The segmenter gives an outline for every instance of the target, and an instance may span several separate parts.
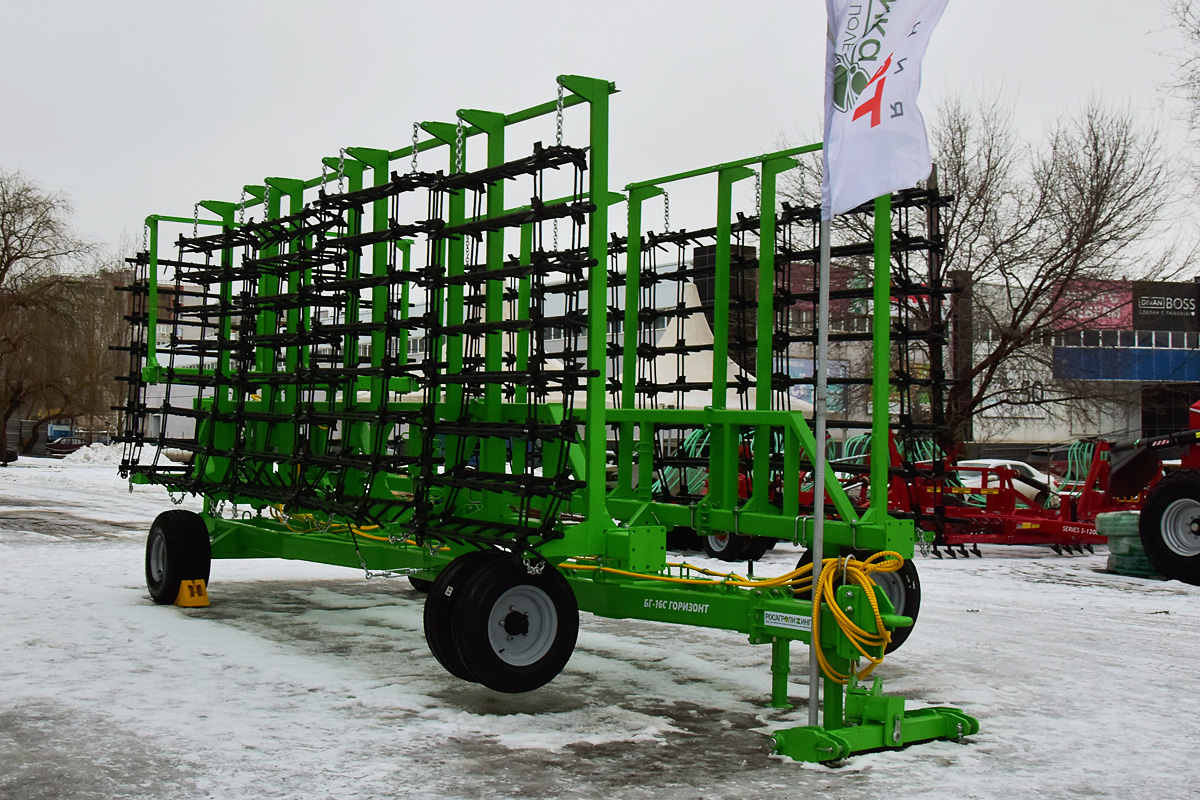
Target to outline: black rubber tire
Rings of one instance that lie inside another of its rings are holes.
[[[746,561],[757,561],[763,557],[767,551],[774,546],[776,540],[766,537],[759,537],[746,537],[747,543],[742,559]]]
[[[435,581],[410,575],[408,578],[410,585],[416,590],[424,594],[429,594]]]
[[[688,551],[701,550],[701,543],[700,539],[692,528],[686,527],[677,527],[667,532],[666,537],[667,548],[671,550]]]
[[[896,613],[912,618],[913,626],[894,629],[888,646],[885,650],[885,654],[889,654],[900,648],[915,628],[921,604],[921,590],[918,572],[913,559],[906,559],[901,569],[894,573],[876,573],[874,579],[892,603]],[[799,558],[796,569],[812,563],[811,550],[806,550]],[[855,558],[862,560],[872,554],[868,551],[853,551]],[[811,591],[797,591],[794,596],[804,599],[811,598]]]
[[[579,629],[578,605],[573,590],[559,571],[548,565],[541,574],[530,574],[524,565],[508,556],[473,569],[471,584],[455,608],[452,629],[461,656],[476,680],[495,691],[510,693],[528,692],[545,685],[561,672],[573,653]]]
[[[1139,532],[1145,553],[1157,571],[1165,577],[1194,585],[1200,585],[1200,535],[1192,529],[1192,521],[1200,518],[1200,470],[1188,469],[1171,472],[1159,482],[1149,494],[1140,513]]]
[[[458,557],[442,570],[432,585],[424,606],[423,619],[425,637],[430,650],[436,659],[448,672],[463,680],[477,682],[474,674],[470,671],[459,653],[455,638],[453,617],[455,609],[465,594],[478,568],[483,564],[507,557],[502,553],[492,550],[482,550],[471,552]]]
[[[700,538],[704,552],[710,557],[729,562],[757,561],[775,544],[775,540],[768,537],[746,536],[730,533],[728,534],[715,534]]]
[[[736,562],[745,560],[745,553],[749,543],[747,538],[731,533],[725,534],[712,534],[701,538],[703,549],[707,556],[729,562]]]
[[[206,527],[200,515],[190,511],[177,509],[162,513],[153,522],[147,540],[145,556],[145,575],[150,596],[156,604],[172,604],[177,598],[181,583],[186,580],[209,580],[211,563],[211,541]]]

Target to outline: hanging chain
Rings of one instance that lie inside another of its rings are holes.
[[[670,212],[669,193],[665,190],[663,191],[664,205],[664,232],[670,232]]]
[[[918,532],[918,541],[919,551],[922,557],[926,558],[930,557],[932,550],[932,543],[927,539],[923,533]]]
[[[464,125],[463,121],[460,117],[457,122],[456,135],[455,172],[462,173],[464,170],[465,152],[464,141]]]
[[[564,101],[564,87],[560,84],[557,91],[556,114],[556,143],[560,148],[563,144]]]
[[[323,191],[328,179],[328,168],[323,158],[321,161],[321,185],[320,187]]]
[[[244,188],[243,189],[240,196],[239,207],[239,213],[238,222],[239,226],[244,225],[245,218],[246,198],[246,192]]]
[[[563,145],[564,93],[563,85],[559,84],[557,90],[556,113],[556,143],[559,148]],[[559,249],[558,228],[558,219],[556,218],[553,222],[552,226],[553,230],[553,249],[556,253]]]
[[[411,163],[410,172],[415,175],[418,171],[418,136],[420,127],[418,122],[413,122],[411,154]]]
[[[339,148],[338,175],[338,190],[340,194],[344,193],[345,157],[345,148]]]
[[[142,252],[148,252],[149,225],[145,223],[143,227],[142,248]]]
[[[193,238],[198,238],[198,230],[199,216],[198,214],[200,205],[198,202],[194,204],[193,223]]]
[[[264,179],[264,188],[263,207],[264,205],[263,221],[266,222],[269,216],[270,186]]]
[[[762,196],[761,175],[757,173],[755,175],[755,209],[756,213],[761,213]]]

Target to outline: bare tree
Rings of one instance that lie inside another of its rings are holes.
[[[44,402],[54,391],[55,382],[62,382],[63,368],[67,367],[65,352],[72,342],[70,334],[80,323],[72,304],[72,270],[77,271],[94,247],[75,236],[70,225],[71,206],[63,194],[45,192],[20,172],[0,171],[0,414],[5,431],[12,416],[35,401]]]
[[[1013,109],[1000,99],[971,103],[959,98],[943,104],[930,128],[939,189],[955,199],[941,214],[945,250],[933,267],[940,282],[957,283],[965,292],[950,304],[952,323],[956,303],[970,302],[970,324],[978,333],[952,377],[956,382],[946,396],[946,424],[954,433],[946,448],[968,439],[975,416],[996,409],[1078,403],[1080,413],[1120,397],[1098,382],[1048,381],[1053,334],[1089,326],[1112,307],[1096,303],[1096,295],[1114,279],[1147,279],[1168,273],[1173,255],[1156,246],[1175,185],[1155,131],[1140,128],[1130,112],[1092,103],[1059,121],[1039,148],[1021,141],[1012,128]],[[819,165],[811,161],[790,186],[796,201],[813,201],[819,190]],[[841,236],[870,237],[869,219],[852,216],[837,219]],[[930,309],[917,297],[915,313],[928,315]]]
[[[1176,78],[1168,87],[1185,103],[1184,118],[1193,133],[1200,131],[1200,10],[1196,9],[1192,0],[1172,0],[1167,14],[1184,40],[1184,46],[1173,56]]]

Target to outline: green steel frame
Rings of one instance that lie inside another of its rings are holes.
[[[161,276],[176,262],[159,254],[165,225],[214,228],[235,237],[248,209],[261,211],[262,222],[293,226],[314,192],[346,179],[351,194],[388,186],[391,163],[446,147],[451,176],[465,171],[465,146],[482,135],[488,169],[503,166],[512,126],[582,105],[587,111],[586,251],[595,265],[586,272],[585,309],[608,309],[611,205],[628,202],[623,320],[625,331],[637,331],[643,204],[670,183],[716,175],[716,286],[728,285],[734,185],[760,174],[759,234],[763,243],[775,240],[778,175],[796,166],[795,157],[820,147],[796,148],[627,185],[625,197],[609,191],[609,100],[616,87],[605,80],[561,75],[559,99],[511,114],[460,110],[459,124],[427,122],[420,126],[431,138],[395,150],[352,148],[324,161],[322,176],[307,180],[276,178],[245,187],[242,203],[203,201],[193,218],[156,215],[147,218],[142,346],[135,335],[130,410],[140,425],[154,409],[144,394],[149,386],[216,386],[198,402],[192,462],[185,468],[163,467],[159,455],[173,446],[165,426],[156,438],[132,429],[123,470],[133,481],[161,483],[176,491],[203,491],[213,558],[289,558],[432,578],[455,557],[484,543],[561,566],[569,559],[611,570],[565,569],[581,609],[606,617],[652,620],[739,631],[752,643],[772,645],[773,706],[787,708],[790,642],[810,643],[813,605],[784,588],[748,589],[723,580],[699,585],[646,580],[683,574],[665,562],[665,529],[681,526],[701,531],[750,532],[806,545],[812,543],[812,514],[801,507],[798,484],[786,484],[778,503],[766,498],[772,446],[781,440],[786,474],[795,474],[818,445],[803,413],[771,407],[772,248],[764,246],[759,261],[756,400],[753,409],[726,409],[728,295],[715,292],[712,405],[701,409],[639,408],[635,391],[636,336],[626,335],[619,362],[620,390],[610,408],[605,396],[610,323],[606,313],[586,313],[586,378],[581,439],[568,445],[570,469],[581,482],[560,511],[556,537],[513,544],[502,534],[472,539],[415,530],[408,510],[377,520],[379,527],[314,502],[281,501],[227,487],[240,454],[279,452],[271,468],[255,473],[293,490],[311,467],[292,458],[302,388],[266,383],[251,397],[236,389],[228,348],[190,367],[164,358],[156,334],[165,300]],[[903,699],[825,680],[824,725],[778,731],[776,748],[795,759],[826,762],[862,751],[972,734],[978,723],[952,708],[905,711]],[[522,387],[506,399],[498,384],[465,401],[462,384],[441,385],[433,402],[401,399],[416,386],[410,377],[380,377],[392,334],[407,355],[410,333],[376,328],[371,331],[370,365],[348,390],[308,401],[313,413],[342,414],[341,438],[380,458],[398,429],[371,419],[372,411],[387,408],[398,416],[432,409],[438,418],[520,422],[527,393]],[[693,505],[658,502],[652,496],[650,479],[656,425],[702,428],[710,433],[708,495]],[[848,547],[913,554],[914,524],[888,516],[885,491],[873,492],[870,509],[860,514],[827,470],[828,498],[836,513],[825,529],[828,556]],[[876,202],[874,389],[872,486],[886,486],[890,208],[887,197]],[[271,336],[310,328],[317,309],[283,301],[273,310],[261,304],[255,322],[257,375],[306,371],[314,351],[295,344],[270,346]],[[350,281],[412,272],[413,237],[364,245],[347,268]],[[344,491],[381,502],[419,491],[419,470],[375,473],[361,465],[338,476]],[[514,494],[430,491],[431,505],[480,522],[510,518]],[[467,211],[464,191],[449,191],[444,225],[451,227],[510,218],[531,208],[506,206],[503,179],[489,184],[481,213]],[[485,372],[526,369],[532,345],[527,330],[514,334],[515,352],[508,352],[500,331],[490,330],[482,354]],[[312,273],[294,265],[281,274],[263,271],[253,288],[258,297],[296,298],[312,288]],[[505,322],[505,302],[515,303],[519,319],[530,315],[531,289],[526,277],[509,297],[498,278],[487,283],[484,319],[493,325]],[[480,473],[523,472],[527,453],[483,435],[476,443]],[[387,231],[396,224],[385,197],[346,211],[348,236]],[[846,672],[857,654],[826,608],[822,610],[822,648],[835,668]],[[388,314],[388,287],[378,282],[346,304],[347,326]],[[503,229],[482,227],[487,271],[505,276],[507,244]],[[462,284],[450,281],[437,311],[447,329],[465,326]],[[861,627],[874,625],[861,587],[842,587],[835,598]],[[448,240],[439,262],[446,276],[464,276],[469,235]],[[738,497],[740,436],[754,431],[750,496]],[[464,371],[463,336],[446,335],[445,373]],[[263,247],[261,258],[307,252],[314,239],[301,237]],[[517,263],[529,264],[534,251],[535,223],[520,224]],[[206,333],[220,342],[235,339],[234,316],[222,316]],[[347,370],[357,367],[358,338],[348,331],[342,344]],[[875,589],[888,627],[909,625]],[[614,431],[617,471],[611,490],[606,475],[610,430]],[[217,249],[216,273],[233,268],[235,246]],[[452,436],[445,442],[445,471],[461,460]],[[412,435],[404,452],[417,458],[432,446]],[[233,302],[233,285],[218,278],[216,301]],[[541,408],[538,420],[562,421],[560,405]],[[157,447],[151,464],[141,461],[142,445]],[[308,445],[318,451],[321,436],[316,425]],[[407,314],[410,292],[406,283],[399,298]],[[324,524],[293,525],[306,514]],[[280,519],[264,513],[284,506]],[[244,430],[222,421],[237,417]]]

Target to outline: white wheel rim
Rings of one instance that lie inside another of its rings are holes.
[[[871,577],[892,604],[895,614],[904,615],[906,592],[903,581],[897,573],[872,572]]]
[[[1163,542],[1172,552],[1180,556],[1189,557],[1200,555],[1200,536],[1192,532],[1191,525],[1192,521],[1200,517],[1200,502],[1189,498],[1183,498],[1170,503],[1163,513],[1160,524],[1160,531]]]
[[[161,582],[165,574],[166,558],[165,537],[159,534],[152,537],[150,548],[150,571],[151,577],[155,583]]]
[[[534,586],[522,585],[509,589],[497,599],[488,617],[488,638],[493,651],[500,659],[511,666],[522,667],[536,663],[551,651],[558,629],[558,618],[554,603],[546,592]]]
[[[730,534],[716,534],[707,536],[711,549],[715,552],[723,552],[728,548],[730,540]]]

